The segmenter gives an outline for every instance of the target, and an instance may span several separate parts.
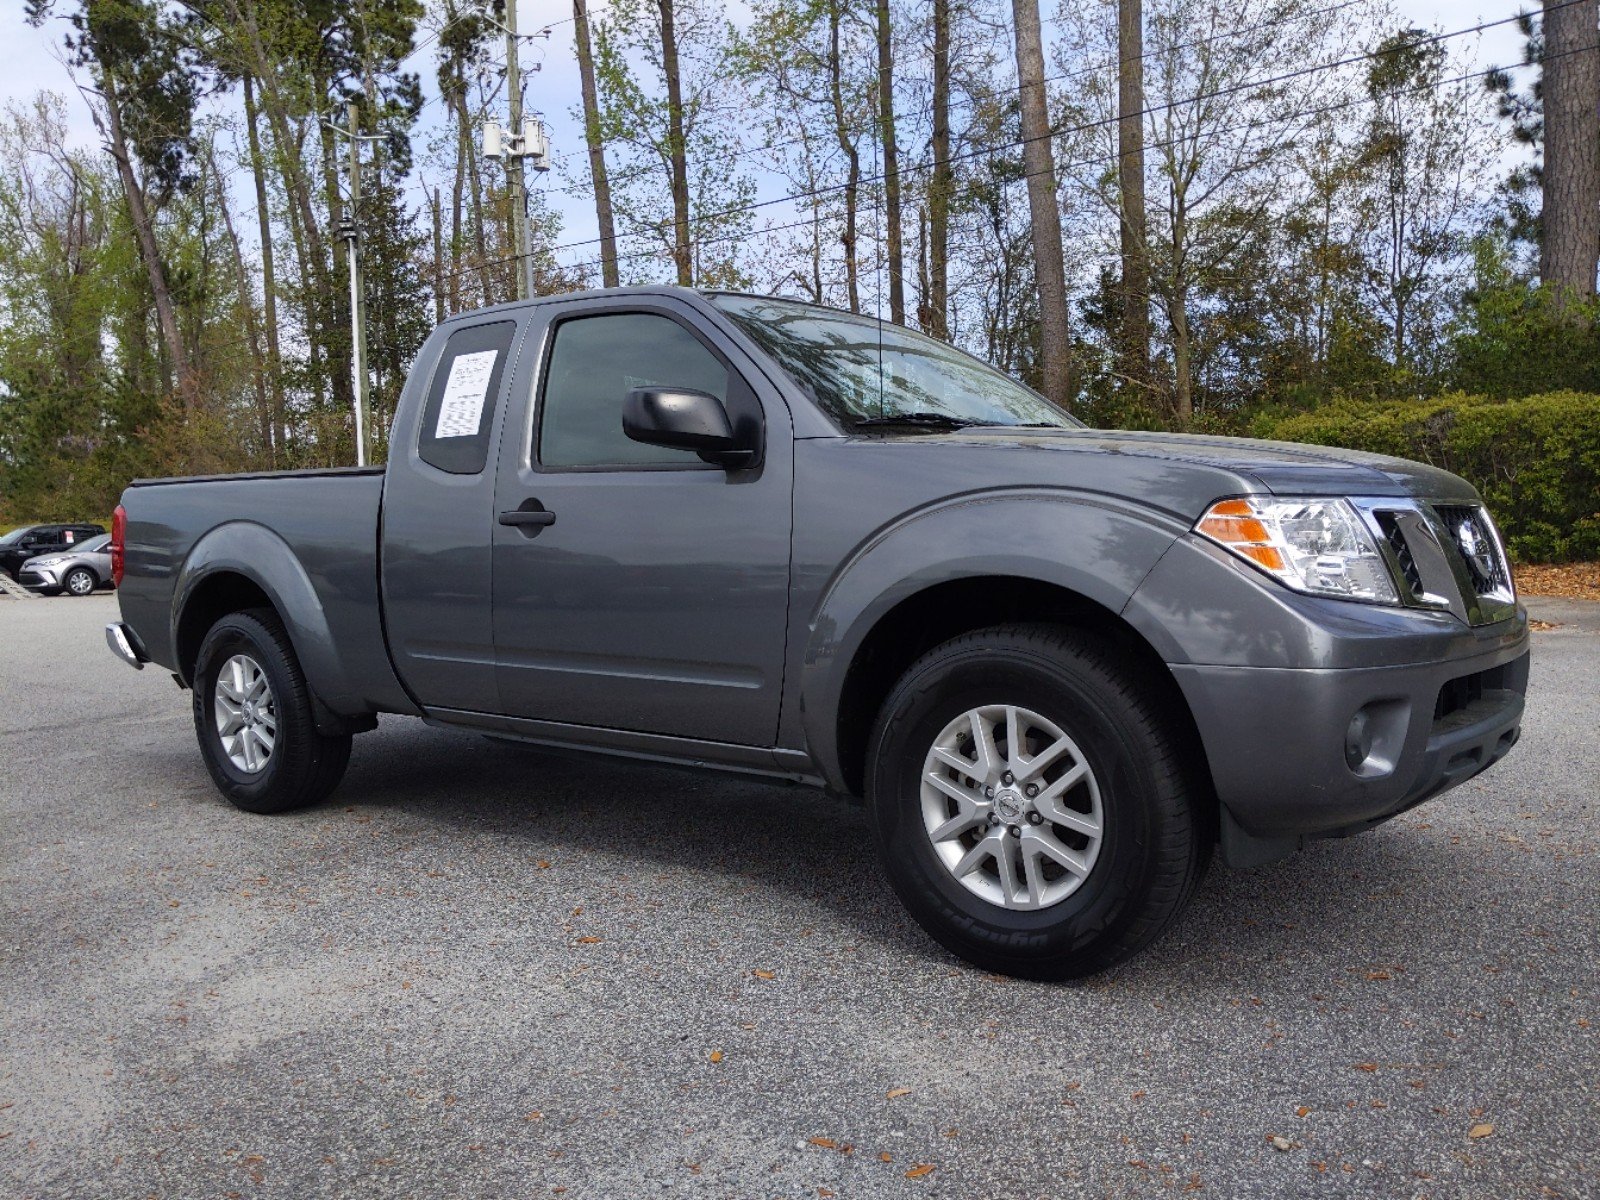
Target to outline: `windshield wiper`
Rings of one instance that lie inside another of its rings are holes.
[[[855,417],[852,424],[856,427],[909,426],[948,429],[970,428],[978,422],[941,413],[929,412],[901,412],[872,417]]]

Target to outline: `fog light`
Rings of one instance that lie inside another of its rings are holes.
[[[1347,764],[1352,771],[1358,770],[1371,755],[1372,747],[1371,719],[1367,710],[1363,708],[1352,717],[1345,735],[1345,757]]]
[[[1370,780],[1387,776],[1395,770],[1403,751],[1412,708],[1408,699],[1373,700],[1361,707],[1350,720],[1344,736],[1344,757],[1349,770],[1359,778]]]

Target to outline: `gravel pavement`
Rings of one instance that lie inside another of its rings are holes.
[[[193,744],[187,699],[161,670],[130,671],[108,655],[101,634],[114,598],[0,601],[0,1197],[1025,1197],[1142,1195],[1464,1197],[1600,1196],[1600,606],[1566,608],[1556,629],[1538,634],[1525,741],[1492,773],[1378,830],[1251,873],[1214,867],[1180,926],[1137,961],[1075,988],[1009,981],[955,962],[906,919],[876,869],[863,812],[806,790],[524,750],[394,717],[357,741],[347,781],[328,805],[282,817],[235,812],[215,794]]]

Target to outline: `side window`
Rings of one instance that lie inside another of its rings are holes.
[[[558,324],[539,408],[538,457],[542,465],[560,467],[667,465],[702,465],[692,452],[643,444],[627,438],[622,429],[622,409],[629,390],[654,385],[701,390],[728,402],[729,369],[689,331],[667,316],[645,313],[614,313],[566,320]]]
[[[478,474],[486,465],[500,385],[516,329],[515,322],[506,321],[460,328],[450,336],[433,375],[422,416],[417,450],[424,463],[453,474]]]

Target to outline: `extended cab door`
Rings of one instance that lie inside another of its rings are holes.
[[[393,663],[410,694],[424,707],[486,712],[497,711],[492,620],[490,531],[494,526],[495,451],[519,340],[519,324],[528,314],[514,311],[480,315],[446,323],[426,343],[406,386],[391,439],[382,510],[380,561],[385,629]]]
[[[495,508],[501,521],[520,511],[549,513],[548,524],[494,524],[494,628],[502,712],[515,717],[767,747],[775,744],[784,662],[791,532],[792,426],[786,405],[737,347],[684,300],[646,297],[584,301],[545,309],[557,314],[529,332],[529,345],[540,345],[530,411],[502,439]],[[628,390],[649,385],[697,389],[721,398],[735,422],[760,421],[765,442],[759,466],[735,471],[705,463],[693,452],[639,444],[623,435],[621,417]]]

